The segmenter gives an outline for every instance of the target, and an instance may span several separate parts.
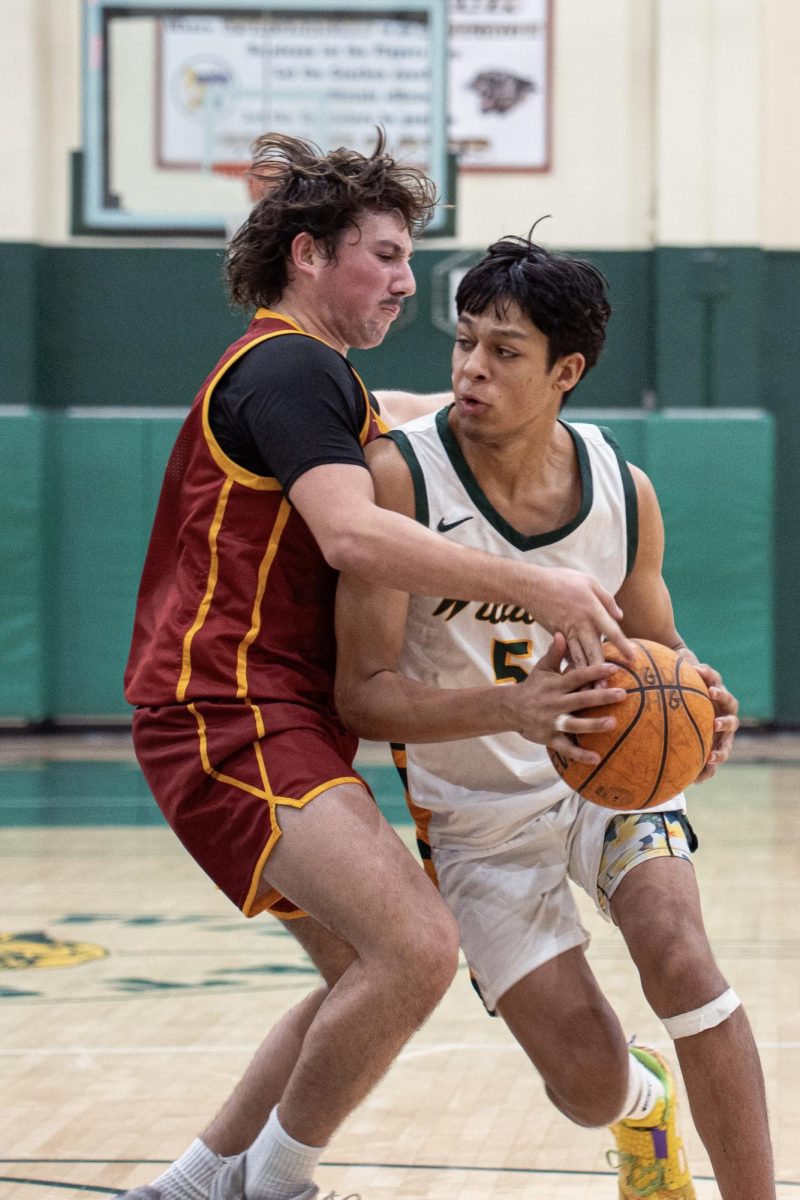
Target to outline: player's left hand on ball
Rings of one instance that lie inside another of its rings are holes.
[[[513,727],[529,740],[546,745],[568,759],[594,765],[599,761],[599,755],[578,745],[571,735],[608,730],[616,725],[616,719],[605,714],[594,718],[585,710],[618,702],[625,698],[624,688],[608,688],[607,679],[618,669],[616,664],[606,662],[562,669],[567,647],[566,638],[556,631],[551,645],[529,674],[526,680],[506,693],[507,701],[515,707]]]
[[[717,767],[727,760],[731,751],[735,734],[740,724],[738,714],[739,703],[735,696],[727,690],[718,671],[706,664],[696,664],[695,668],[701,676],[709,689],[709,694],[715,710],[714,733],[711,752],[707,761],[696,782],[702,782],[712,777],[716,772]]]

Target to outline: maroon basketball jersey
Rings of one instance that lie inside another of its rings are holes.
[[[125,696],[133,706],[154,706],[202,700],[275,702],[272,721],[291,723],[291,706],[301,703],[331,713],[335,659],[334,604],[337,573],[329,567],[307,525],[289,503],[276,479],[251,473],[226,456],[211,432],[208,413],[211,396],[225,372],[254,346],[275,336],[309,336],[289,319],[260,308],[243,337],[229,347],[201,389],[185,421],[168,462],[139,591],[130,656],[125,675]],[[358,438],[363,446],[384,429],[357,374],[353,372],[365,398],[365,418]]]

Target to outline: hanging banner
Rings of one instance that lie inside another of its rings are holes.
[[[460,170],[525,171],[545,171],[550,165],[551,0],[450,0],[449,148],[456,154]]]
[[[163,167],[197,167],[220,163],[247,163],[251,141],[267,129],[305,136],[325,147],[344,145],[367,153],[374,145],[376,124],[385,127],[392,151],[424,167],[430,164],[432,73],[429,24],[423,15],[374,16],[340,12],[295,15],[282,12],[247,18],[200,14],[164,18],[159,24],[159,121],[157,162]]]

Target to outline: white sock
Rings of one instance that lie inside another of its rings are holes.
[[[659,1099],[665,1099],[665,1091],[662,1081],[652,1072],[633,1054],[629,1052],[629,1078],[627,1094],[621,1119],[641,1120],[647,1117]]]
[[[198,1137],[190,1146],[182,1156],[154,1181],[161,1192],[163,1200],[207,1200],[212,1180],[223,1160],[212,1151]]]
[[[324,1147],[312,1147],[299,1142],[286,1133],[279,1122],[277,1105],[273,1110],[265,1126],[248,1151],[246,1157],[246,1189],[248,1200],[290,1200],[301,1195],[312,1184],[312,1175]]]

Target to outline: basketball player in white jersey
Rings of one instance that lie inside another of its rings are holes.
[[[583,886],[602,914],[618,925],[640,974],[645,996],[674,1040],[696,1125],[709,1153],[723,1200],[773,1200],[775,1193],[761,1067],[745,1012],[718,968],[706,937],[690,854],[696,845],[681,796],[646,812],[615,813],[582,800],[556,775],[542,743],[565,752],[580,718],[531,711],[531,673],[558,672],[566,644],[558,633],[554,640],[523,609],[491,602],[491,578],[483,604],[398,593],[343,576],[338,596],[338,708],[346,724],[366,739],[393,741],[406,782],[423,860],[455,915],[472,976],[488,1009],[500,1014],[541,1074],[556,1107],[578,1124],[613,1126],[621,1197],[693,1198],[695,1193],[676,1123],[674,1083],[666,1059],[651,1049],[628,1045],[616,1016],[600,990],[583,954],[588,940],[567,881]],[[589,264],[549,252],[523,238],[498,241],[463,280],[457,292],[458,326],[453,356],[453,405],[372,443],[370,461],[379,503],[418,520],[457,542],[527,563],[587,571],[618,599],[625,634],[680,647],[669,594],[662,577],[663,527],[654,489],[643,472],[625,463],[607,432],[593,425],[570,425],[559,417],[563,402],[601,352],[610,310],[602,277]],[[714,747],[702,779],[727,757],[737,724],[737,704],[715,671],[701,666],[716,709]]]

